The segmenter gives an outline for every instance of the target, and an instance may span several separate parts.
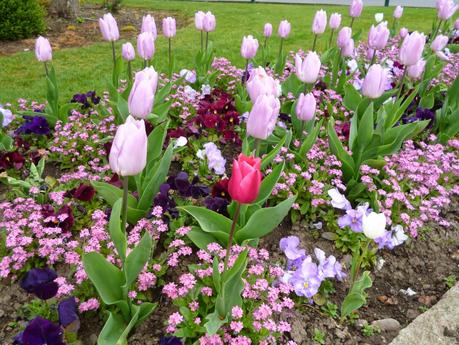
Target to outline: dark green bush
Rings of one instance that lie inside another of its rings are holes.
[[[32,37],[43,32],[45,28],[44,17],[44,10],[39,4],[37,0],[0,0],[0,41],[24,39]]]

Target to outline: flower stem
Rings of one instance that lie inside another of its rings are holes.
[[[300,131],[299,140],[302,141],[304,133],[305,121],[301,121]]]
[[[205,48],[206,46],[206,52],[208,48],[209,33],[210,32],[206,32],[206,44]]]
[[[121,213],[122,217],[122,221],[121,228],[126,234],[127,214],[128,198],[129,188],[128,190],[128,185],[129,177],[127,176],[123,176],[122,179],[123,190],[122,209]]]
[[[171,38],[169,38],[168,43],[168,48],[169,64],[169,77],[172,78],[172,51],[171,42]]]
[[[374,64],[376,61],[376,59],[377,55],[376,57],[377,50],[375,49],[373,53],[372,60],[371,58],[370,66]]]
[[[314,35],[314,39],[312,49],[312,51],[315,51],[317,40],[317,35]]]
[[[44,65],[46,77],[49,77],[49,72],[46,60],[44,63]]]
[[[204,45],[204,33],[201,29],[200,34],[201,48],[201,52],[203,51]]]
[[[334,29],[332,29],[331,32],[329,41],[328,48],[329,48],[331,47],[334,33]]]
[[[283,38],[281,38],[279,52],[279,61],[282,57],[283,45]]]
[[[245,69],[245,74],[243,75],[242,84],[244,85],[248,79],[248,69],[249,59],[246,60]]]
[[[400,82],[400,85],[396,100],[400,99],[400,97],[401,97],[404,84],[404,82],[407,72],[407,66],[405,66],[403,75]]]
[[[128,61],[128,79],[130,84],[132,84],[132,68],[131,61]]]
[[[112,47],[112,54],[114,69],[116,66],[116,57],[115,42],[113,41],[111,41]]]
[[[260,156],[260,152],[261,140],[257,138],[254,139],[255,153],[255,157],[259,157]]]
[[[367,252],[370,245],[370,240],[366,240],[366,242],[363,247],[361,252],[356,262],[356,266],[353,273],[351,277],[351,283],[350,290],[352,290],[352,288],[360,272],[360,267],[365,256]]]
[[[352,29],[355,19],[355,17],[352,17],[350,25],[351,30]]]
[[[236,207],[235,214],[234,212],[233,220],[230,231],[227,248],[224,264],[224,272],[227,270],[229,258],[233,240],[234,234],[238,220],[240,211],[241,205],[238,201]]]

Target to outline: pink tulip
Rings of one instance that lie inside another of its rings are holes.
[[[115,41],[119,39],[119,32],[116,20],[115,19],[110,13],[108,13],[103,16],[103,18],[99,18],[99,23],[100,29],[104,39],[108,41]]]
[[[431,47],[432,51],[436,52],[440,51],[444,49],[448,43],[449,39],[447,36],[442,35],[438,35],[433,41],[431,44]]]
[[[154,99],[154,95],[156,90],[158,77],[157,72],[151,67],[150,67],[136,73],[135,80],[128,99],[128,106],[130,114],[138,118],[146,118],[151,112],[153,108]]]
[[[400,33],[399,34],[401,38],[405,38],[408,34],[409,33],[407,28],[404,27],[400,29]]]
[[[295,55],[295,73],[299,80],[305,83],[309,84],[313,84],[317,81],[319,74],[321,66],[321,62],[319,56],[314,52],[309,52],[303,61],[299,55]]]
[[[417,63],[418,64],[412,65],[407,67],[407,73],[408,77],[414,80],[416,80],[420,79],[425,69],[426,62],[424,59],[420,59]]]
[[[455,4],[454,0],[437,0],[436,4],[437,10],[437,15],[439,19],[444,20],[449,20],[455,13],[459,7],[459,5]]]
[[[354,57],[355,49],[354,42],[355,41],[351,38],[346,45],[342,48],[341,49],[341,55],[344,57]]]
[[[197,30],[202,31],[203,31],[204,24],[204,20],[205,14],[203,11],[199,11],[195,13],[195,26]]]
[[[127,61],[131,61],[135,59],[135,51],[133,45],[129,42],[128,42],[122,45],[122,55],[123,59]]]
[[[402,64],[408,66],[416,64],[418,62],[422,55],[426,41],[425,35],[416,31],[405,37],[401,46],[399,54],[399,57]]]
[[[140,173],[146,167],[147,151],[147,138],[144,120],[135,120],[132,116],[128,116],[125,123],[119,126],[113,141],[109,156],[109,163],[112,171],[120,176],[134,176]]]
[[[158,74],[153,67],[147,67],[135,73],[135,81],[141,82],[139,81],[144,80],[148,81],[153,93],[155,93],[156,92],[159,76]]]
[[[228,184],[228,191],[232,199],[242,204],[249,204],[254,202],[258,197],[262,179],[261,170],[261,159],[256,157],[248,157],[240,153],[238,160],[234,160],[232,170],[232,174]]]
[[[280,23],[278,30],[278,35],[282,38],[284,39],[288,37],[291,30],[291,24],[286,20],[282,20]]]
[[[137,50],[140,57],[145,60],[150,60],[153,56],[155,52],[155,40],[152,32],[147,31],[138,35],[137,42]]]
[[[371,65],[363,82],[362,87],[362,94],[367,97],[373,99],[379,98],[384,93],[387,82],[388,81],[387,76],[387,72],[382,66],[378,64],[373,64],[375,65]]]
[[[244,36],[243,39],[241,47],[241,56],[245,59],[251,59],[255,57],[259,44],[257,39],[253,38],[254,37],[250,35],[248,36]]]
[[[316,108],[316,100],[313,94],[311,93],[306,94],[301,93],[299,96],[297,103],[295,108],[297,117],[302,121],[309,121],[313,119],[315,114]]]
[[[257,139],[265,140],[271,135],[275,127],[279,113],[280,109],[280,101],[275,97],[271,95],[262,95],[258,97],[251,110],[247,122],[247,134]]]
[[[349,27],[344,27],[339,31],[338,35],[337,42],[338,47],[342,49],[347,46],[349,42],[352,38],[352,29]]]
[[[339,28],[341,24],[341,14],[337,13],[334,13],[330,16],[329,25],[332,30],[335,30]]]
[[[349,9],[349,15],[353,18],[361,17],[359,16],[361,15],[363,8],[363,4],[362,0],[352,0],[352,2]]]
[[[206,32],[211,32],[215,30],[216,26],[216,19],[214,15],[210,12],[206,12],[205,15],[203,22],[203,30]]]
[[[387,44],[390,35],[390,31],[387,27],[387,22],[381,22],[381,23],[376,26],[376,27],[372,25],[369,32],[368,37],[368,43],[369,47],[376,50],[380,50],[384,49]]]
[[[393,16],[396,19],[400,19],[402,17],[404,9],[403,7],[399,5],[399,6],[396,7],[394,11]]]
[[[327,22],[327,16],[326,11],[322,10],[318,10],[320,11],[317,11],[314,17],[312,26],[312,30],[315,35],[319,35],[324,33],[326,28]]]
[[[264,37],[271,37],[273,28],[272,25],[273,24],[267,23],[264,26],[264,31],[263,33]]]
[[[43,62],[51,61],[52,59],[52,49],[48,39],[45,38],[41,36],[39,36],[36,41],[35,44],[35,54],[38,61]]]
[[[154,18],[150,15],[145,15],[142,20],[141,33],[146,32],[151,32],[156,40],[157,36],[157,31],[156,24]]]
[[[262,95],[271,95],[275,97],[280,97],[280,86],[279,81],[267,75],[266,71],[261,67],[259,67],[251,70],[250,76],[246,84],[248,94],[252,102],[255,103],[258,97]]]
[[[176,34],[176,23],[175,18],[169,17],[167,17],[163,19],[162,24],[163,35],[167,38],[169,38],[169,39],[175,36]]]

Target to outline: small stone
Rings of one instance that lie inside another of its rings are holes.
[[[299,231],[300,230],[300,226],[298,224],[294,224],[293,226],[292,224],[292,231]]]
[[[5,311],[2,309],[0,309],[0,318],[4,316],[5,315]]]
[[[321,232],[321,237],[328,240],[333,241],[336,239],[336,233],[330,232],[323,232],[322,234]]]
[[[382,331],[396,331],[400,329],[401,327],[400,323],[396,320],[392,318],[388,318],[384,319],[378,320],[372,322],[372,326],[376,327]]]
[[[420,313],[418,310],[412,309],[408,309],[406,313],[407,318],[412,319],[414,319],[421,314]]]
[[[383,295],[381,295],[377,297],[377,300],[382,303],[388,305],[396,305],[398,304],[398,300],[394,297],[390,297]]]
[[[459,261],[459,250],[458,250],[454,252],[451,256],[452,259],[456,261]]]
[[[336,329],[335,332],[336,337],[340,339],[345,339],[346,337],[346,333],[343,331],[339,329]]]
[[[418,302],[427,306],[431,306],[432,305],[437,301],[437,297],[435,296],[422,295],[418,298]]]
[[[364,319],[358,319],[356,322],[356,327],[360,329],[367,325],[368,325],[368,321]]]
[[[407,290],[403,289],[400,289],[400,292],[405,295],[410,297],[416,295],[416,292],[410,288],[405,289]]]
[[[89,338],[89,342],[90,344],[95,345],[97,342],[98,336],[95,334],[91,334]]]

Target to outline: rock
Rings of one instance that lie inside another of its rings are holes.
[[[459,250],[456,250],[451,256],[452,259],[456,261],[459,261]]]
[[[432,306],[437,300],[436,296],[421,295],[418,299],[418,302],[427,306]]]
[[[412,319],[414,319],[421,314],[420,313],[418,310],[414,309],[408,309],[408,311],[406,313],[407,318]]]
[[[2,309],[0,309],[0,318],[4,316],[5,315],[5,311]]]
[[[333,241],[336,239],[336,233],[330,232],[323,232],[322,234],[321,232],[321,237],[328,240]]]
[[[343,331],[339,329],[336,329],[335,332],[336,337],[340,339],[345,339],[346,337],[346,333]]]
[[[356,322],[356,327],[360,329],[367,325],[368,325],[368,321],[364,319],[358,319]]]
[[[394,297],[390,297],[383,295],[381,295],[377,297],[377,300],[382,303],[388,305],[396,305],[398,304],[398,300]]]
[[[91,334],[89,338],[89,344],[91,344],[95,345],[97,342],[98,336],[95,334]]]
[[[376,327],[382,331],[395,331],[400,330],[401,326],[399,322],[396,320],[392,318],[385,318],[387,319],[383,319],[377,320],[372,322],[372,326]]]
[[[295,342],[299,344],[303,344],[308,338],[308,335],[305,328],[305,324],[300,320],[296,319],[292,322],[291,331],[290,333],[292,338]]]

